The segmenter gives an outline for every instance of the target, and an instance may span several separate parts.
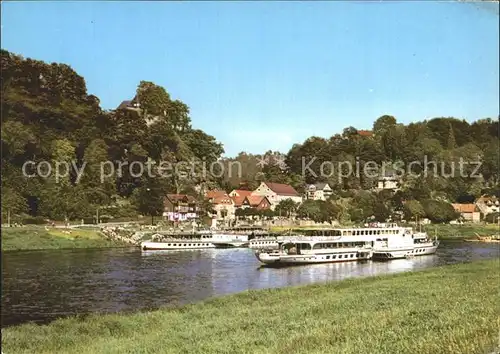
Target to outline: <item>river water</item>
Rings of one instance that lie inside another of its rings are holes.
[[[45,323],[59,317],[77,314],[129,311],[179,305],[198,301],[212,297],[246,290],[290,286],[321,282],[336,281],[350,277],[366,276],[414,270],[441,265],[500,257],[498,244],[454,242],[442,242],[436,255],[381,262],[368,261],[363,263],[349,262],[299,266],[278,269],[262,267],[250,249],[216,249],[143,252],[137,249],[94,249],[3,252],[2,257],[2,327],[31,321]]]

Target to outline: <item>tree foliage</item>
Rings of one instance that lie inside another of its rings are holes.
[[[2,80],[1,85],[2,111],[2,186],[7,192],[8,202],[4,206],[13,212],[26,212],[58,219],[87,217],[95,212],[97,208],[111,204],[117,198],[130,198],[133,194],[139,211],[149,215],[160,213],[160,201],[167,192],[176,192],[193,187],[198,181],[191,173],[179,178],[174,174],[163,179],[158,187],[152,188],[158,195],[146,202],[144,176],[136,176],[129,166],[136,161],[146,163],[150,158],[153,162],[166,161],[176,164],[193,159],[210,162],[216,161],[223,152],[222,145],[213,137],[198,129],[192,129],[188,106],[179,100],[172,99],[166,89],[151,82],[140,81],[133,101],[140,103],[137,109],[125,107],[110,111],[101,110],[97,97],[87,94],[86,81],[67,65],[31,60],[2,50],[1,55]],[[23,176],[21,168],[26,161],[58,163],[67,163],[72,166],[69,175],[56,181],[53,175],[49,178]],[[104,163],[111,174],[102,180],[101,169]],[[78,179],[76,168],[84,168],[82,178]]]

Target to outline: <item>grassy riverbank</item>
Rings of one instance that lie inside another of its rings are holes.
[[[433,236],[436,234],[439,239],[454,239],[459,240],[471,238],[475,238],[476,234],[478,234],[481,236],[487,236],[498,235],[500,230],[498,224],[466,224],[460,225],[438,224],[431,225],[424,225],[423,230],[429,233],[429,235]]]
[[[371,353],[467,354],[492,352],[499,340],[499,311],[497,302],[499,289],[499,260],[493,260],[430,269],[423,271],[377,277],[353,279],[321,285],[245,292],[175,309],[167,309],[133,314],[91,315],[85,318],[71,318],[58,320],[48,325],[27,324],[2,330],[2,350],[6,353],[270,353],[342,353],[346,354]]]
[[[88,230],[72,229],[70,234],[63,232],[64,229],[49,228],[48,230],[41,226],[28,226],[24,227],[5,227],[1,229],[1,251],[22,250],[54,249],[75,248],[119,247],[126,245],[123,243],[107,239],[104,235],[97,230]]]

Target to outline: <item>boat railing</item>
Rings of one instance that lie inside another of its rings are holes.
[[[307,242],[326,241],[335,241],[339,240],[343,237],[341,236],[291,236],[279,236],[277,237],[278,241],[285,241],[283,242],[292,241],[303,241]]]

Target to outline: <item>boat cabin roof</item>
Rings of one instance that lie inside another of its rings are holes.
[[[411,228],[395,227],[390,227],[386,228],[344,228],[314,229],[310,229],[292,230],[294,233],[309,236],[347,236],[370,235],[393,235],[398,234],[402,231],[406,233],[413,233]]]

